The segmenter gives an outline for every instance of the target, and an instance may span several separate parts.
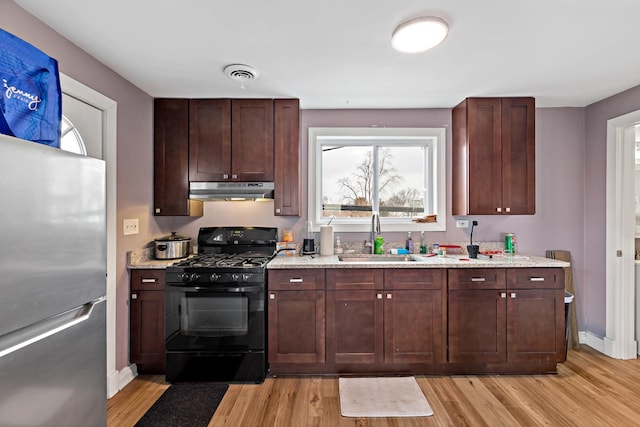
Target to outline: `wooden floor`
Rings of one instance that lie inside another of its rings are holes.
[[[566,362],[559,365],[558,375],[530,376],[419,376],[417,381],[434,411],[432,417],[406,418],[345,418],[340,415],[337,378],[315,377],[293,378],[269,378],[261,385],[231,385],[208,426],[328,426],[373,426],[636,426],[640,425],[640,360],[622,361],[609,358],[584,345],[577,351],[570,351]],[[162,376],[139,376],[108,402],[108,427],[133,426],[168,386]]]

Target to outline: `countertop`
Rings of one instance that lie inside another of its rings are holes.
[[[381,261],[346,262],[338,260],[338,255],[326,256],[304,256],[276,257],[267,265],[267,269],[334,268],[506,268],[539,267],[569,267],[571,263],[543,257],[519,254],[510,256],[504,255],[494,255],[490,258],[469,259],[466,255],[429,256],[415,255],[409,255],[414,261],[400,261],[392,259]],[[344,256],[358,257],[358,255],[346,254]],[[380,258],[387,258],[387,255],[380,255]]]
[[[184,260],[186,258],[161,260],[155,259],[155,247],[129,251],[127,255],[127,269],[164,269],[173,264]]]

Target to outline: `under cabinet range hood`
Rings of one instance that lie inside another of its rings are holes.
[[[240,200],[273,199],[274,195],[274,182],[190,182],[189,189],[189,198],[192,199],[205,201],[226,200]]]

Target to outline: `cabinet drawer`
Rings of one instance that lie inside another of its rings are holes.
[[[507,281],[509,289],[564,289],[564,283],[565,271],[561,268],[516,268],[512,269],[507,269]]]
[[[384,289],[410,289],[414,290],[427,289],[441,289],[445,278],[445,270],[441,269],[387,269],[384,273]]]
[[[142,269],[131,270],[131,291],[152,290],[164,290],[165,286],[165,271],[161,269],[150,269],[146,270]]]
[[[495,268],[473,268],[471,269],[448,269],[448,287],[450,290],[461,289],[506,289],[506,274],[505,269]]]
[[[305,290],[324,289],[324,270],[320,269],[295,269],[291,270],[269,270],[268,285],[269,290]]]
[[[326,275],[326,285],[328,290],[374,290],[383,288],[383,281],[384,277],[383,270],[374,268],[366,269],[328,269]]]

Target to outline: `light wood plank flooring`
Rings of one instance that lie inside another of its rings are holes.
[[[577,351],[570,351],[566,362],[559,365],[558,375],[528,376],[487,375],[483,376],[421,376],[416,379],[434,411],[433,417],[409,418],[345,418],[340,415],[337,378],[315,377],[291,378],[268,378],[262,385],[231,385],[208,426],[325,426],[329,427],[342,426],[374,427],[393,426],[640,426],[640,360],[622,361],[609,358],[584,345]],[[168,386],[162,376],[139,376],[108,402],[108,427],[133,426]]]

